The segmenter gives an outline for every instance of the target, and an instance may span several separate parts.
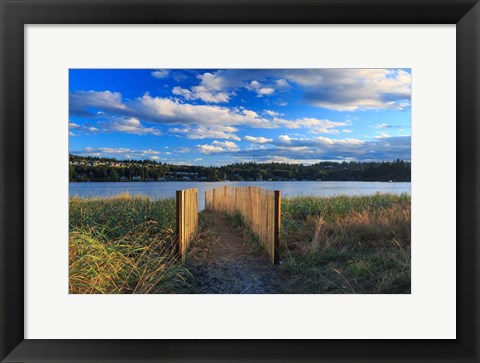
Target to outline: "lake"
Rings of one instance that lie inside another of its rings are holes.
[[[224,186],[255,186],[273,190],[281,190],[282,197],[297,196],[323,196],[346,195],[365,195],[374,194],[378,192],[399,194],[404,193],[411,193],[411,182],[360,182],[316,181],[284,181],[280,182],[272,181],[266,181],[264,182],[80,182],[73,182],[69,183],[69,195],[83,197],[108,197],[127,192],[132,195],[145,195],[154,198],[174,198],[176,190],[192,188],[198,188],[199,192],[199,210],[204,210],[204,192],[207,190]]]

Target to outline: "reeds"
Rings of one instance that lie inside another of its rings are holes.
[[[175,236],[174,230],[175,220],[175,203],[174,199],[152,200],[146,197],[135,197],[126,194],[112,198],[70,198],[69,273],[69,291],[76,294],[153,293],[169,293],[180,292],[187,286],[190,273],[176,261]]]
[[[410,262],[411,218],[410,197],[406,195],[377,194],[372,196],[343,196],[327,198],[311,197],[285,198],[282,207],[282,258],[285,264],[285,269],[291,273],[292,281],[292,292],[303,293],[410,293]]]

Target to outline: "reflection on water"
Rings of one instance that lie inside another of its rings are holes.
[[[192,188],[198,188],[199,192],[199,209],[204,210],[204,191],[226,185],[231,186],[256,186],[273,190],[280,190],[283,197],[303,195],[323,196],[346,195],[362,195],[375,194],[376,192],[385,193],[393,193],[397,194],[406,193],[410,194],[411,190],[411,182],[350,182],[306,181],[287,181],[283,182],[268,181],[264,182],[95,182],[73,183],[69,184],[69,196],[91,197],[95,196],[108,197],[127,192],[133,195],[146,195],[153,198],[174,198],[176,190]]]

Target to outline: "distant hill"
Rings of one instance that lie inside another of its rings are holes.
[[[311,165],[279,163],[238,163],[217,167],[167,164],[150,160],[119,160],[110,158],[86,157],[69,154],[69,181],[76,181],[214,181],[226,180],[235,181],[253,181],[257,180],[288,181],[314,180],[331,181],[386,181],[411,182],[411,165],[410,161],[397,160],[389,162],[322,162]]]

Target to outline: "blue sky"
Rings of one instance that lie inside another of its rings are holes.
[[[69,75],[69,151],[74,154],[125,159],[150,159],[165,163],[203,165],[223,165],[236,162],[281,162],[310,164],[322,161],[389,161],[397,159],[410,160],[411,148],[411,73],[409,69],[140,69],[70,69]]]

